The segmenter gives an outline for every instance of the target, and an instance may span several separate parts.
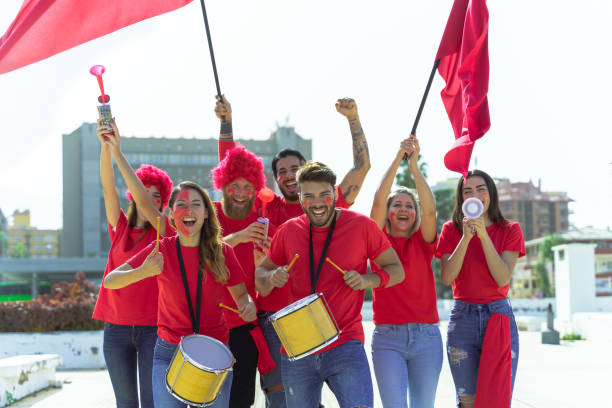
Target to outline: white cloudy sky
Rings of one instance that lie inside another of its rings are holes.
[[[207,0],[207,4],[222,90],[233,104],[235,133],[238,137],[263,139],[288,116],[299,134],[313,140],[315,159],[329,163],[342,176],[352,165],[350,135],[344,119],[334,110],[337,97],[350,96],[357,100],[365,133],[368,137],[373,166],[354,208],[368,213],[374,191],[401,138],[408,136],[452,2],[448,0],[408,1],[319,0]],[[517,181],[540,180],[544,190],[567,191],[574,200],[570,221],[575,225],[612,226],[612,136],[609,124],[612,89],[610,80],[612,24],[612,7],[607,0],[520,0],[512,1],[490,0],[490,105],[492,128],[473,150],[479,167],[492,175]],[[41,228],[60,228],[62,223],[61,135],[96,117],[97,83],[87,70],[94,64],[106,65],[105,86],[112,99],[112,107],[123,135],[181,137],[217,137],[219,124],[213,113],[215,91],[199,4],[196,0],[183,9],[145,21],[33,65],[0,76],[0,207],[7,216],[17,209],[30,208],[33,224]],[[443,166],[443,157],[454,138],[438,94],[444,83],[437,75],[418,132],[431,183],[455,176]],[[1,0],[0,5],[0,29],[3,33],[18,11],[22,0]]]

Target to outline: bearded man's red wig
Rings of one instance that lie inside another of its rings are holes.
[[[141,181],[145,187],[155,186],[160,192],[162,204],[162,210],[166,208],[168,204],[173,185],[173,183],[166,172],[152,165],[142,164],[135,172],[136,175]],[[129,200],[134,201],[131,194],[128,189],[125,194]]]
[[[238,146],[228,151],[223,159],[217,166],[212,169],[212,175],[214,187],[219,190],[239,178],[243,178],[252,184],[256,191],[261,190],[265,185],[264,169],[262,159],[239,144]]]

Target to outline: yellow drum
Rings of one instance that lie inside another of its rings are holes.
[[[325,347],[335,341],[340,333],[338,326],[324,298],[322,293],[308,296],[293,303],[270,316],[271,322],[288,356],[289,360],[293,361],[307,356]]]
[[[182,337],[166,373],[166,385],[168,390],[174,397],[187,404],[202,407],[208,406],[214,402],[224,381],[231,370],[234,363],[233,355],[225,345],[216,339],[202,335],[195,334]]]

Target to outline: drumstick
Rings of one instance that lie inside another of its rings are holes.
[[[290,269],[291,269],[296,260],[299,258],[299,254],[296,253],[294,257],[288,266],[285,272],[288,274]]]
[[[156,237],[156,248],[159,244],[159,239],[160,233],[159,235],[160,225],[160,216],[156,217],[156,228],[157,232]]]
[[[326,257],[326,262],[330,263],[333,266],[340,272],[344,275],[346,272],[332,261],[329,257]]]
[[[226,309],[231,311],[237,314],[241,314],[242,313],[238,310],[234,308],[228,306],[222,303],[219,303],[219,306]]]

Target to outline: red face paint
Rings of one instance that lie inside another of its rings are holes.
[[[178,193],[173,209],[174,215],[174,221],[177,228],[182,234],[189,236],[190,234],[188,227],[184,225],[183,220],[182,222],[183,217],[189,216],[191,211],[190,210],[190,204],[189,189],[184,189]],[[179,200],[184,201],[186,205],[179,206],[175,203],[179,201]]]
[[[411,221],[413,221],[414,222],[416,214],[416,213],[412,211],[413,212],[408,213],[410,214]]]
[[[392,211],[389,212],[389,217],[392,223],[393,222],[396,220],[397,216],[396,212]]]
[[[312,201],[309,199],[305,199],[301,201],[303,205],[306,209],[307,211],[312,205]]]
[[[234,195],[236,191],[235,188],[231,187],[228,187],[227,190],[227,194],[230,195]]]
[[[331,205],[333,201],[334,200],[330,197],[326,197],[324,200],[325,204],[329,206],[331,206]]]

